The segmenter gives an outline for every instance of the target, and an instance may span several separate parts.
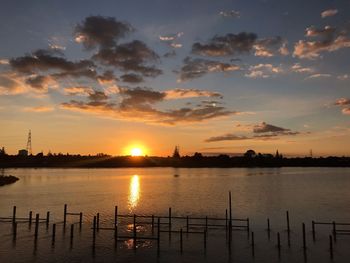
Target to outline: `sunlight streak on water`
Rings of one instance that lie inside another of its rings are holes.
[[[129,210],[131,211],[136,208],[140,198],[140,180],[138,175],[133,175],[131,178],[129,188],[129,193],[128,202]]]

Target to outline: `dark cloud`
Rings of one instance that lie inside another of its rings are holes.
[[[85,18],[83,22],[75,27],[75,38],[77,42],[83,43],[84,47],[88,49],[95,48],[97,45],[101,48],[105,48],[115,46],[118,40],[124,37],[129,33],[133,31],[133,28],[127,23],[118,21],[113,17],[94,16],[90,16]]]
[[[47,87],[48,82],[50,81],[50,77],[39,75],[37,76],[31,77],[27,79],[26,78],[26,83],[32,87],[33,88],[40,90],[45,90]]]
[[[123,82],[134,83],[139,83],[144,81],[143,77],[137,74],[130,73],[132,74],[125,74],[121,76],[120,77]]]
[[[310,37],[317,38],[314,40],[300,40],[295,44],[294,49],[294,56],[301,58],[314,59],[320,57],[322,52],[332,52],[344,48],[350,48],[350,32],[347,27],[338,29],[330,26],[326,26],[320,29],[315,27],[310,27],[306,29],[306,37]]]
[[[4,95],[17,94],[22,92],[22,89],[20,83],[17,81],[15,76],[13,76],[6,74],[0,74],[0,95]]]
[[[169,52],[168,52],[163,55],[163,57],[167,58],[174,57],[176,56],[176,52],[177,51],[173,50]]]
[[[180,77],[179,80],[182,81],[190,80],[191,79],[198,78],[210,72],[221,72],[236,71],[240,69],[238,65],[226,63],[222,63],[222,62],[198,58],[194,59],[190,57],[186,57],[183,62],[184,62],[184,64],[181,69],[180,73]]]
[[[88,60],[82,60],[75,62],[70,61],[63,57],[61,53],[57,53],[57,51],[45,50],[40,49],[30,54],[20,57],[10,59],[9,63],[11,67],[15,70],[19,72],[28,74],[32,74],[39,70],[42,71],[55,70],[59,70],[63,72],[71,72],[69,73],[80,72],[86,70],[90,70],[96,66],[92,61]]]
[[[301,134],[300,132],[294,131],[273,125],[263,122],[260,124],[252,126],[253,127],[252,131],[252,135],[249,136],[237,135],[231,133],[219,136],[211,137],[205,140],[205,142],[229,141],[238,140],[271,140],[278,139],[282,136],[293,136]],[[242,125],[238,124],[237,126],[238,128]],[[248,127],[252,127],[249,124]]]
[[[136,87],[138,88],[120,88],[119,93],[121,100],[119,104],[114,103],[112,98],[107,96],[105,93],[96,91],[89,95],[88,102],[72,100],[70,102],[64,103],[60,106],[65,109],[97,114],[123,120],[135,120],[145,122],[173,125],[178,123],[199,122],[237,114],[238,112],[228,110],[223,107],[214,107],[210,105],[206,105],[192,108],[188,107],[184,107],[179,109],[159,110],[155,108],[155,104],[159,103],[166,100],[166,92],[157,91],[147,88]]]
[[[205,44],[197,42],[192,45],[192,53],[197,55],[208,56],[228,56],[240,54],[245,53],[249,53],[252,49],[257,39],[257,35],[253,33],[242,32],[238,34],[233,34],[231,33],[224,36],[215,36],[211,39]]]
[[[241,136],[233,134],[225,134],[225,135],[213,137],[211,137],[205,140],[205,142],[210,142],[227,141],[232,141],[243,140],[252,139],[250,138],[245,136]]]
[[[155,63],[159,58],[159,56],[143,42],[138,40],[133,41],[116,46],[112,48],[105,49],[101,49],[93,58],[97,60],[106,65],[113,66],[120,70],[125,72],[132,71],[140,74],[147,77],[155,77],[161,74],[163,72],[153,65],[149,65],[149,63]]]
[[[106,71],[102,74],[97,76],[98,81],[101,83],[108,83],[112,82],[116,80],[118,80],[118,78],[114,75],[113,71],[109,70]]]
[[[266,122],[261,122],[263,123],[254,126],[253,131],[255,133],[266,133],[271,132],[275,133],[288,132],[291,130],[280,127],[265,123]]]

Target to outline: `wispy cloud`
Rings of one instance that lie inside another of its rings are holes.
[[[34,107],[27,107],[23,109],[26,112],[30,112],[41,113],[50,112],[54,111],[54,107],[50,106],[38,106]]]
[[[334,105],[342,107],[342,113],[345,115],[350,115],[350,99],[348,98],[341,98],[337,99],[334,103]]]
[[[268,78],[276,74],[284,72],[280,66],[274,66],[271,64],[257,64],[259,65],[254,65],[249,67],[249,69],[248,73],[245,74],[246,77],[251,78]]]
[[[333,76],[331,74],[317,73],[318,74],[314,74],[309,76],[305,78],[305,80],[310,79],[325,78],[329,78]]]
[[[236,71],[240,70],[240,66],[233,64],[220,62],[218,61],[204,59],[187,57],[183,60],[184,64],[181,69],[180,74],[179,81],[184,81],[192,79],[201,77],[208,73],[213,72],[225,72]]]
[[[338,29],[330,26],[326,26],[320,29],[315,27],[310,27],[306,29],[306,37],[317,38],[317,40],[299,40],[294,46],[294,50],[293,55],[300,58],[313,59],[319,58],[323,52],[333,52],[340,49],[350,47],[350,40],[349,31],[347,27]]]
[[[230,18],[240,18],[241,16],[240,12],[235,10],[229,10],[227,11],[220,11],[219,14],[220,16]]]
[[[338,10],[336,9],[330,9],[326,10],[321,13],[321,17],[324,18],[333,16],[337,14],[338,12]]]

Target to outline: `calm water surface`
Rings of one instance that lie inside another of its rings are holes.
[[[287,209],[296,220],[329,219],[343,221],[350,221],[350,210],[348,206],[350,202],[350,168],[258,168],[206,169],[142,168],[129,168],[127,169],[9,169],[4,172],[21,178],[18,182],[12,185],[0,188],[0,215],[11,214],[12,205],[17,205],[19,214],[32,210],[39,213],[45,213],[49,209],[54,216],[61,217],[63,204],[67,203],[71,210],[82,211],[89,216],[97,212],[104,214],[112,214],[115,205],[119,205],[119,210],[124,213],[149,214],[167,214],[168,207],[172,207],[174,214],[185,215],[219,216],[224,214],[228,204],[228,191],[232,191],[232,197],[235,217],[250,217],[258,223],[267,217],[278,218]]]

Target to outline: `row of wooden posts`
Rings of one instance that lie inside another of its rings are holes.
[[[157,240],[158,252],[160,247],[160,239],[161,233],[169,233],[169,241],[173,232],[179,234],[180,244],[180,251],[183,252],[183,233],[195,234],[199,234],[203,235],[203,242],[204,250],[206,250],[208,236],[207,232],[209,227],[221,228],[225,228],[228,239],[229,250],[231,249],[232,235],[232,230],[245,230],[251,237],[251,243],[252,253],[254,257],[255,243],[254,232],[250,232],[250,225],[249,218],[242,219],[236,218],[232,218],[232,211],[231,192],[229,192],[229,209],[225,211],[225,218],[196,217],[182,216],[173,216],[170,207],[167,216],[143,215],[128,215],[118,214],[118,206],[115,207],[114,222],[114,227],[100,227],[100,214],[98,213],[94,216],[92,226],[92,244],[94,249],[96,242],[96,233],[100,230],[110,230],[114,231],[115,240],[133,239],[134,250],[137,248],[137,240]],[[350,229],[345,229],[344,226],[350,226],[350,223],[322,222],[312,221],[312,236],[314,242],[316,239],[316,225],[332,225],[332,235],[329,235],[329,245],[330,257],[333,258],[333,244],[337,239],[337,235],[345,235],[350,234]],[[17,223],[24,223],[28,222],[30,228],[33,221],[33,214],[30,210],[28,218],[16,217],[17,207],[14,205],[12,217],[0,217],[0,221],[5,222],[12,222],[13,232],[13,238],[16,239],[17,233]],[[129,236],[118,234],[118,218],[133,218],[133,234]],[[47,211],[46,218],[40,218],[39,214],[35,214],[35,229],[34,234],[35,242],[38,238],[39,228],[39,223],[45,223],[48,230],[50,222],[50,212]],[[80,229],[82,228],[83,216],[82,212],[77,213],[69,212],[65,203],[64,207],[63,226],[64,232],[66,228],[68,216],[79,217],[78,225]],[[138,224],[151,225],[152,236],[145,236],[137,235],[137,228]],[[179,231],[172,228],[174,218],[177,220],[182,220],[186,222],[185,232],[181,227]],[[303,249],[305,254],[307,248],[305,223],[302,223],[302,231]],[[289,212],[286,211],[287,234],[288,238],[288,246],[290,246],[290,234],[291,230],[290,225]],[[281,242],[280,233],[277,231],[277,247],[279,256],[281,251]],[[52,226],[52,244],[55,244],[56,228],[56,222]],[[271,233],[270,220],[268,217],[267,222],[267,231],[268,237],[270,240]],[[74,224],[71,224],[70,231],[70,238],[72,243],[74,236]],[[191,231],[191,227],[202,227],[204,231]],[[154,229],[157,228],[157,235],[154,237]],[[136,222],[140,218],[143,220],[152,220],[146,221]],[[167,225],[166,229],[162,229],[161,225]],[[193,219],[201,223],[192,223]],[[224,221],[226,224],[219,224]],[[232,223],[239,222],[236,224]]]

